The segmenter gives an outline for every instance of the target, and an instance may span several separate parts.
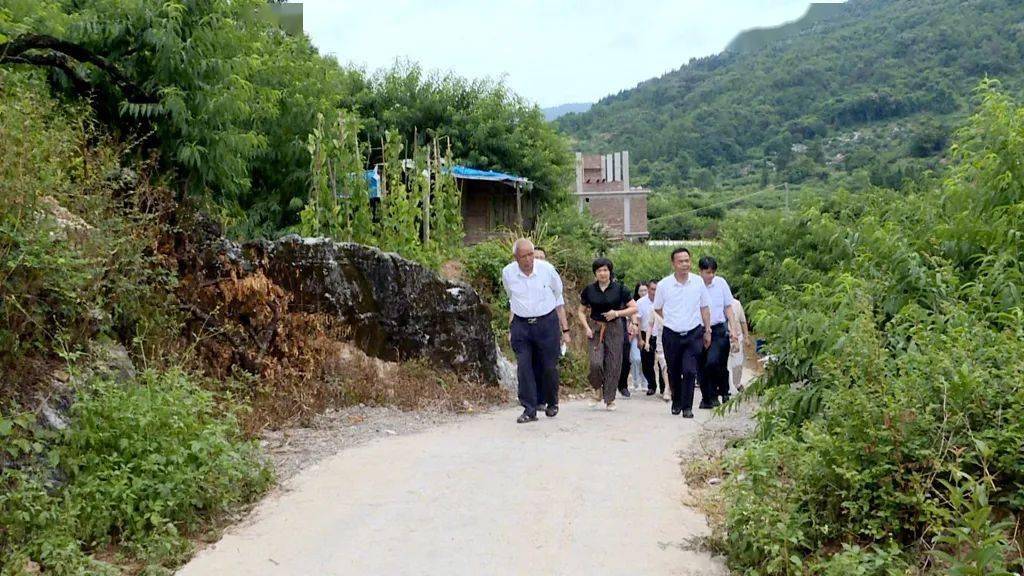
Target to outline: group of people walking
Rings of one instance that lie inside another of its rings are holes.
[[[744,342],[749,340],[746,318],[727,281],[717,274],[717,261],[708,255],[699,260],[699,274],[692,274],[692,256],[687,248],[676,248],[671,255],[672,273],[660,280],[638,284],[632,293],[614,277],[614,264],[606,258],[597,258],[591,266],[596,280],[582,289],[577,318],[586,336],[589,355],[588,381],[594,392],[593,405],[615,411],[617,395],[630,396],[628,381],[631,372],[635,390],[640,390],[639,381],[646,382],[647,395],[660,394],[671,403],[671,414],[692,418],[695,385],[699,382],[701,393],[700,409],[714,408],[730,399],[730,367],[733,387],[740,389]],[[558,414],[559,358],[563,346],[571,342],[560,275],[528,239],[518,239],[512,248],[515,261],[503,268],[502,281],[511,305],[510,341],[517,358],[518,395],[525,412],[516,420],[521,423],[535,421],[541,408],[549,418]]]

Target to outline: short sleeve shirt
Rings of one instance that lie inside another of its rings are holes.
[[[712,325],[715,325],[726,322],[725,309],[733,304],[733,297],[730,286],[724,278],[716,275],[707,287],[710,298],[710,320]]]
[[[529,277],[521,271],[515,261],[509,264],[502,270],[502,279],[505,290],[509,297],[511,310],[515,315],[527,318],[547,315],[558,306],[564,303],[562,294],[563,288],[561,279],[554,267],[545,261],[535,261],[533,272]]]
[[[581,293],[581,304],[590,307],[590,317],[595,320],[605,322],[604,313],[613,310],[621,310],[625,309],[632,296],[621,282],[612,281],[603,292],[596,282],[587,285]]]
[[[642,296],[637,303],[637,309],[641,331],[645,333],[651,331],[650,323],[654,308],[652,299],[647,296]]]
[[[685,283],[678,282],[674,274],[670,275],[659,281],[654,303],[654,310],[662,309],[664,318],[664,327],[678,333],[686,333],[700,325],[702,321],[700,309],[710,306],[710,296],[702,278],[698,274],[690,273]]]

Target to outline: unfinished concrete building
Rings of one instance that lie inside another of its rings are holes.
[[[631,187],[629,173],[629,155],[628,151],[606,154],[585,155],[576,152],[576,190],[575,194],[580,210],[587,209],[608,230],[612,237],[632,241],[644,239],[648,236],[647,221],[647,200],[648,190],[638,187]]]

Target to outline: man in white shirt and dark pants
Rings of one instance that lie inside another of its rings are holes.
[[[654,304],[655,312],[664,319],[662,337],[672,398],[671,414],[692,418],[693,394],[701,351],[711,344],[710,298],[707,288],[700,277],[690,273],[692,263],[690,252],[685,248],[676,248],[671,256],[674,273],[658,282]]]
[[[557,394],[559,377],[557,364],[560,354],[560,344],[563,339],[568,341],[568,327],[563,308],[558,306],[563,300],[563,288],[561,279],[554,267],[544,260],[535,260],[533,243],[527,239],[518,239],[512,248],[515,261],[502,269],[502,282],[509,299],[513,316],[510,326],[510,341],[517,358],[518,398],[525,411],[516,421],[522,423],[537,421],[538,379],[542,395],[548,402],[545,412],[548,417],[553,417],[558,413]]]
[[[702,397],[700,409],[711,409],[720,405],[719,396],[723,404],[730,399],[729,386],[728,359],[732,342],[736,341],[739,331],[732,308],[733,296],[728,282],[717,274],[717,260],[707,255],[699,260],[700,275],[708,291],[710,298],[710,313],[712,340],[710,345],[702,355],[698,374]]]

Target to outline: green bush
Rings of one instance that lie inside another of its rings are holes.
[[[160,373],[147,371],[131,384],[97,381],[84,390],[71,412],[71,427],[57,436],[36,432],[30,448],[41,457],[38,463],[19,470],[10,468],[0,474],[0,546],[3,574],[15,573],[27,558],[39,563],[47,573],[64,574],[93,573],[97,563],[89,558],[91,552],[108,543],[120,545],[145,562],[174,565],[190,548],[185,536],[205,526],[220,513],[253,499],[270,484],[270,473],[257,456],[257,447],[242,437],[232,413],[223,409],[183,371],[172,370]],[[0,433],[7,428],[0,416]],[[57,474],[47,471],[53,465]]]
[[[76,355],[95,334],[106,333],[128,344],[144,360],[156,358],[152,350],[169,345],[178,335],[177,311],[170,301],[175,278],[162,264],[156,251],[158,231],[154,216],[142,213],[128,199],[115,197],[120,171],[120,150],[87,127],[90,115],[80,107],[62,107],[49,97],[42,74],[0,70],[0,371],[16,379],[19,362],[27,356]],[[157,194],[141,181],[131,201],[141,201],[145,194]],[[88,142],[99,139],[101,144],[89,149]]]
[[[754,318],[774,357],[766,373],[749,391],[762,398],[756,435],[729,455],[727,532],[731,567],[749,574],[894,574],[916,569],[925,573],[1002,574],[1024,569],[1022,546],[1009,535],[1024,513],[1024,400],[1024,330],[1021,295],[1024,212],[1024,111],[999,93],[983,87],[978,115],[958,134],[954,152],[957,162],[947,180],[931,189],[914,189],[900,199],[881,189],[855,197],[840,196],[796,213],[748,214],[733,221],[723,241],[731,263],[740,268],[731,279],[758,302]]]

